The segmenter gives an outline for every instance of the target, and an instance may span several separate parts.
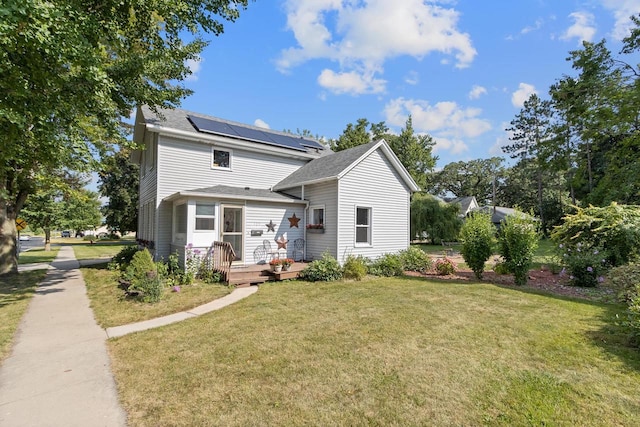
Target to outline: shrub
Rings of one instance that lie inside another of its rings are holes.
[[[495,226],[492,224],[490,215],[479,212],[472,212],[463,225],[461,230],[460,237],[462,244],[461,252],[465,261],[475,274],[478,279],[482,279],[482,275],[486,261],[491,257],[495,233]]]
[[[415,271],[423,273],[432,269],[433,263],[429,255],[417,246],[409,246],[409,248],[400,252],[400,257],[405,271]]]
[[[344,265],[343,270],[343,276],[348,279],[361,280],[366,276],[367,272],[367,261],[361,256],[356,257],[352,255],[349,255]]]
[[[134,245],[130,245],[123,248],[114,256],[109,264],[109,270],[116,270],[125,271],[131,262],[134,255],[139,251],[138,247]]]
[[[494,265],[493,270],[495,273],[499,275],[510,274],[511,272],[508,267],[506,263],[502,262],[499,262]]]
[[[637,257],[640,250],[640,206],[630,205],[619,205],[614,202],[605,207],[576,208],[575,214],[565,216],[563,225],[555,228],[552,237],[566,248],[576,249],[579,243],[583,249],[600,248],[605,250],[607,255],[607,263],[612,266],[624,265]]]
[[[606,252],[598,248],[585,248],[579,244],[574,248],[568,248],[564,247],[563,261],[570,275],[571,284],[576,286],[587,287],[593,287],[597,286],[599,282],[599,278],[603,276],[608,268]]]
[[[322,259],[311,262],[300,274],[301,278],[310,281],[332,281],[342,279],[342,269],[337,260],[327,253],[323,253]]]
[[[404,273],[404,268],[402,259],[399,254],[384,254],[369,265],[369,273],[378,276],[390,277],[395,276],[402,276]]]
[[[440,258],[436,259],[435,264],[435,268],[436,272],[440,275],[451,275],[457,271],[457,267],[455,262],[451,259],[447,257],[443,257],[445,258]]]
[[[83,241],[88,241],[92,244],[97,240],[98,240],[96,236],[91,234],[88,234],[83,237]]]
[[[628,305],[636,298],[640,295],[640,263],[634,263],[626,265],[612,268],[607,275],[607,284],[616,291],[620,302]]]
[[[529,271],[539,239],[539,234],[537,230],[537,226],[534,219],[520,212],[515,213],[504,220],[498,233],[498,248],[509,271],[513,273],[516,285],[526,285]]]
[[[124,276],[130,283],[128,290],[139,292],[142,296],[143,300],[147,302],[156,302],[160,299],[162,288],[162,278],[158,273],[156,264],[153,261],[151,255],[147,249],[135,253],[130,264],[127,268]]]

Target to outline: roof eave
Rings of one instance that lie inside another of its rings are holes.
[[[177,199],[191,197],[224,199],[229,200],[245,200],[265,202],[278,203],[301,204],[308,205],[308,201],[292,199],[276,199],[264,197],[245,195],[233,195],[221,193],[213,193],[189,191],[180,191],[164,198],[163,201],[173,201]]]
[[[329,177],[324,177],[319,179],[311,180],[300,182],[290,185],[277,185],[273,187],[273,191],[279,191],[297,187],[304,185],[309,185],[322,183],[339,179],[339,176],[333,176]]]

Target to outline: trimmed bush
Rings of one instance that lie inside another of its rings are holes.
[[[369,267],[369,273],[373,275],[386,277],[401,276],[404,274],[404,267],[402,257],[398,254],[384,254],[384,255],[372,262]]]
[[[514,214],[507,217],[501,225],[498,235],[498,248],[509,271],[513,273],[516,285],[526,285],[534,254],[538,245],[539,237],[538,229],[535,219],[520,212]]]
[[[132,246],[127,246],[122,249],[114,256],[109,264],[109,270],[116,270],[125,271],[131,262],[133,257],[139,250],[136,245],[130,245]]]
[[[465,261],[475,274],[478,279],[482,279],[485,264],[492,254],[496,230],[494,225],[492,224],[490,215],[479,212],[472,212],[466,220],[462,227],[460,234],[460,239],[462,243],[461,253]]]
[[[423,273],[432,269],[433,262],[429,255],[417,246],[409,246],[409,248],[400,252],[399,254],[405,271],[414,271]]]
[[[343,270],[343,274],[344,278],[357,280],[360,281],[366,276],[367,272],[367,263],[365,259],[360,256],[356,257],[352,255],[349,255],[344,265]]]
[[[447,257],[443,257],[445,258],[440,258],[436,259],[435,264],[435,268],[436,272],[440,275],[452,275],[457,271],[457,267],[455,262],[451,259]]]
[[[314,282],[317,281],[332,281],[342,279],[342,269],[337,260],[327,253],[324,253],[321,260],[316,260],[312,262],[300,273],[300,277],[305,280]]]
[[[145,248],[144,250],[135,253],[124,275],[130,284],[128,290],[130,292],[137,291],[145,302],[155,302],[159,301],[162,293],[162,277],[158,274],[157,267],[153,260],[149,251]]]

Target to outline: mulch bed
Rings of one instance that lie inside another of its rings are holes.
[[[570,285],[569,278],[565,275],[554,274],[548,270],[531,270],[529,273],[529,279],[527,285],[521,287],[515,285],[513,275],[507,274],[497,274],[492,271],[485,271],[483,274],[483,279],[479,281],[470,269],[460,269],[452,275],[443,276],[433,272],[424,273],[412,272],[406,272],[407,275],[414,277],[426,277],[437,280],[443,280],[483,282],[520,289],[539,291],[556,295],[585,299],[593,301],[608,302],[615,302],[615,291],[605,286],[601,286],[594,288],[585,288]],[[462,258],[456,261],[462,262]]]

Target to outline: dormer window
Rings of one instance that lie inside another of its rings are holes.
[[[212,168],[217,169],[231,169],[231,160],[232,152],[229,150],[225,150],[213,147],[212,150]]]

